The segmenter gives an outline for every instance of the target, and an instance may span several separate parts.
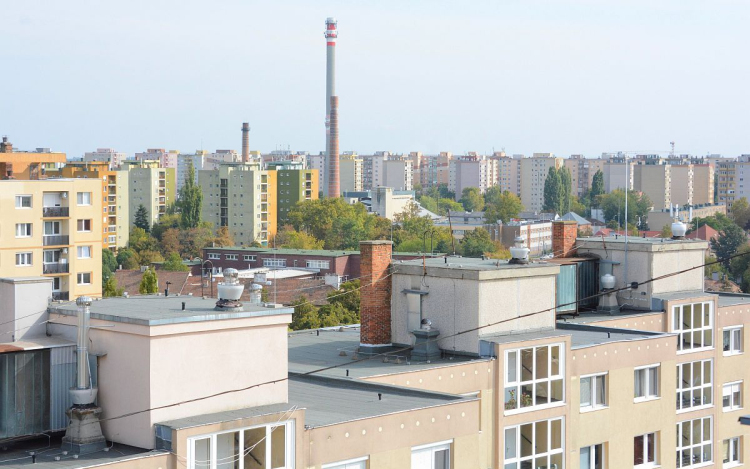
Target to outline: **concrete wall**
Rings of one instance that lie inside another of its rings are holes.
[[[0,343],[24,340],[45,335],[47,315],[45,313],[52,290],[52,279],[48,277],[18,279],[0,278]]]

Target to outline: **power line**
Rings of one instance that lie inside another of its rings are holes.
[[[613,293],[629,290],[635,285],[641,286],[688,272],[694,270],[750,254],[748,251],[723,258],[645,280],[645,281],[610,290],[567,303],[556,305],[552,307],[475,327],[437,338],[428,340],[434,342],[455,337],[530,316],[556,311],[559,307],[573,305]],[[111,417],[101,418],[97,422],[116,420],[144,413],[178,406],[184,404],[196,402],[224,395],[245,391],[266,385],[273,384],[289,380],[289,375],[285,377],[271,380],[239,388],[224,391],[205,396],[131,412]],[[404,347],[399,349],[370,355],[363,358],[358,358],[345,363],[332,365],[296,374],[300,376],[307,376],[377,358],[396,354],[410,350],[413,347]],[[386,276],[370,284],[370,286],[393,275],[393,271]]]

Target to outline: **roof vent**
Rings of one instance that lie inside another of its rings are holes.
[[[242,303],[239,301],[244,289],[244,285],[239,282],[239,272],[233,268],[228,268],[223,270],[224,281],[218,284],[218,293],[219,299],[216,304],[216,309],[224,311],[242,311]]]
[[[675,221],[677,222],[672,223],[671,227],[672,235],[673,233],[672,239],[684,239],[687,229],[685,223],[679,221]]]
[[[511,258],[508,264],[528,264],[529,260],[529,254],[530,250],[525,245],[524,237],[518,236],[514,239],[515,245],[510,248]]]

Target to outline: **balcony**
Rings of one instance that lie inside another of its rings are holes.
[[[117,227],[115,226],[110,225],[109,227],[108,225],[108,230],[111,234],[112,233],[117,231]]]
[[[43,217],[47,218],[62,217],[69,217],[69,207],[43,207]]]
[[[43,266],[43,274],[65,274],[69,273],[69,263],[44,263]]]
[[[64,292],[56,291],[58,292],[53,291],[52,294],[52,299],[55,301],[68,301],[69,299],[69,292]]]
[[[69,235],[44,235],[43,238],[43,246],[65,246],[69,245]]]

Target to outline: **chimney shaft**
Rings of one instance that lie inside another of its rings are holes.
[[[249,123],[242,123],[242,161],[246,163],[249,162],[249,134],[250,130]]]
[[[360,241],[360,266],[362,287],[361,292],[361,316],[360,347],[370,347],[387,346],[391,345],[391,300],[392,280],[389,269],[391,263],[392,241]]]
[[[337,19],[330,17],[325,20],[326,28],[324,34],[326,41],[326,55],[327,59],[326,68],[326,114],[325,118],[326,136],[326,155],[324,168],[325,176],[329,182],[323,189],[328,197],[339,197],[340,195],[337,188],[339,187],[338,164],[338,128],[336,122],[335,134],[334,138],[333,120],[335,89],[335,52],[338,33],[337,26]],[[335,182],[331,180],[331,168],[334,166],[332,160],[334,155],[332,147],[335,139],[336,148],[335,157],[336,173]],[[332,192],[332,186],[335,186],[336,191]]]
[[[330,126],[330,137],[328,161],[328,197],[340,197],[339,152],[338,129],[338,96],[331,96]]]
[[[76,385],[77,389],[89,389],[90,383],[88,357],[88,343],[89,331],[91,298],[83,296],[77,299],[76,302],[78,308],[77,329],[77,380]]]
[[[574,248],[577,236],[577,222],[572,220],[558,220],[552,222],[552,249],[554,257],[571,257],[575,255],[575,250]]]

